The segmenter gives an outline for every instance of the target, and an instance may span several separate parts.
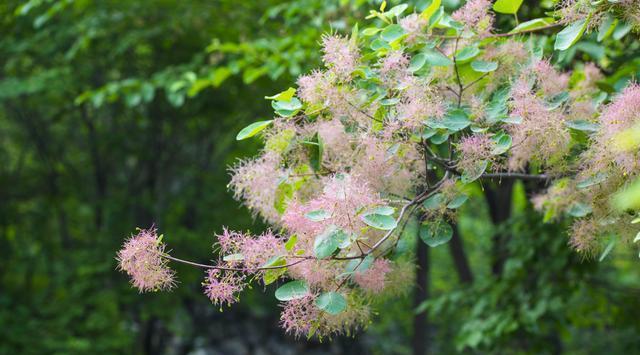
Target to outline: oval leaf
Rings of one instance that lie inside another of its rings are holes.
[[[398,39],[403,36],[405,32],[401,26],[397,24],[393,24],[386,27],[380,34],[381,39],[382,39],[387,42],[392,42]]]
[[[320,309],[332,315],[336,315],[340,313],[346,309],[347,303],[344,297],[340,294],[336,292],[325,292],[318,297],[315,302],[316,306]]]
[[[300,280],[296,280],[287,283],[283,285],[276,290],[275,295],[276,299],[283,301],[288,301],[305,297],[309,294],[309,290],[308,286],[305,282]]]
[[[554,46],[554,50],[565,50],[569,48],[577,42],[582,36],[586,28],[588,23],[589,17],[586,19],[580,20],[573,23],[564,28],[562,31],[557,34],[556,39]]]
[[[321,210],[317,210],[311,211],[305,214],[306,218],[312,221],[317,222],[323,221],[330,218],[332,215],[328,212],[324,210],[320,209]]]
[[[361,216],[362,221],[368,225],[374,228],[384,230],[390,230],[394,229],[397,225],[397,221],[392,216],[375,213],[365,214]]]
[[[468,199],[468,195],[464,194],[462,194],[455,197],[447,204],[447,208],[452,209],[456,209],[463,205]]]
[[[452,238],[453,234],[453,230],[451,226],[446,222],[442,221],[438,221],[434,222],[426,222],[421,225],[419,233],[421,240],[431,247],[435,247],[446,243]]]
[[[523,1],[524,0],[497,0],[494,4],[492,9],[496,12],[504,14],[516,14]]]
[[[471,62],[471,66],[473,70],[477,72],[486,73],[494,71],[498,68],[498,63],[495,62],[485,61],[476,60]]]
[[[243,140],[252,137],[258,133],[263,130],[273,122],[273,120],[267,120],[265,121],[261,121],[255,122],[247,126],[240,131],[236,136],[236,140]]]

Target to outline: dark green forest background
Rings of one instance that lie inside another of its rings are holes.
[[[0,289],[0,354],[172,354],[417,353],[426,348],[433,353],[640,354],[640,261],[631,248],[618,248],[604,260],[584,260],[568,248],[564,221],[543,222],[524,196],[541,187],[520,184],[478,187],[474,201],[463,208],[459,226],[460,233],[451,244],[432,249],[419,291],[376,306],[380,313],[366,331],[324,342],[290,338],[278,328],[278,309],[272,287],[257,286],[241,296],[241,304],[219,311],[201,292],[202,271],[175,264],[181,285],[170,293],[139,294],[129,286],[126,276],[116,271],[115,252],[136,227],[158,226],[176,256],[205,262],[213,258],[211,245],[222,226],[257,231],[266,228],[232,198],[227,189],[229,164],[258,151],[259,140],[235,141],[237,131],[251,122],[269,118],[271,110],[264,97],[290,87],[296,76],[320,65],[319,36],[328,31],[348,33],[357,20],[364,29],[366,13],[380,4],[372,0],[237,1],[233,0],[5,0],[0,2]],[[553,60],[567,69],[585,60],[595,61],[608,76],[611,88],[631,79],[640,68],[640,45],[635,34],[598,44],[591,36]],[[519,18],[532,19],[556,6],[553,1],[525,1]],[[498,26],[513,27],[513,19],[498,17]],[[449,10],[461,5],[455,0],[445,2]],[[419,9],[429,1],[416,2]]]

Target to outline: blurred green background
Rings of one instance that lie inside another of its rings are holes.
[[[412,339],[416,302],[411,294],[376,305],[380,313],[366,331],[325,342],[288,337],[278,327],[278,308],[271,288],[257,287],[241,295],[241,303],[220,313],[201,292],[202,271],[175,265],[181,285],[171,293],[141,294],[129,287],[126,276],[116,271],[115,252],[136,227],[158,226],[176,256],[203,262],[212,259],[213,235],[224,227],[257,231],[265,227],[232,199],[227,189],[229,164],[258,151],[259,140],[235,141],[235,133],[251,121],[269,118],[271,109],[263,97],[291,86],[297,76],[320,64],[319,36],[328,31],[347,33],[357,21],[363,29],[368,10],[379,7],[379,0],[350,0],[237,1],[229,0],[5,0],[0,3],[0,354],[292,354],[300,353],[405,354],[416,350]],[[517,184],[476,190],[476,198],[463,209],[459,226],[463,240],[457,252],[446,246],[432,249],[429,276],[429,300],[421,305],[428,319],[428,335],[420,339],[432,353],[640,354],[639,262],[632,248],[618,248],[603,261],[583,260],[568,248],[564,222],[544,223],[524,197],[534,187]],[[554,60],[568,69],[586,60],[596,61],[615,84],[636,74],[640,66],[640,47],[634,35],[605,45],[589,38]],[[487,191],[506,195],[507,215],[493,224],[484,196]],[[553,1],[526,1],[519,15],[522,20],[536,17],[556,6]],[[464,255],[470,267],[462,272],[453,255]],[[513,19],[499,17],[497,24],[507,29],[513,27]],[[460,6],[457,0],[445,1],[449,10]],[[498,256],[495,249],[495,237],[503,238]],[[429,0],[413,2],[419,10]]]

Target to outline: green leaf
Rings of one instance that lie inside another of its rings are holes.
[[[623,38],[625,35],[629,33],[632,28],[631,24],[627,22],[620,22],[613,32],[612,38],[615,40],[619,40]]]
[[[408,69],[411,73],[416,72],[422,68],[426,62],[426,55],[423,53],[419,53],[413,57],[410,62]]]
[[[508,87],[503,87],[494,93],[491,100],[487,106],[485,112],[488,118],[489,123],[496,123],[507,116],[508,113],[507,102],[509,98],[509,91],[510,91]]]
[[[583,189],[599,184],[603,182],[608,178],[608,173],[599,172],[594,175],[588,178],[577,183],[576,187],[579,189]]]
[[[391,215],[395,212],[395,208],[388,206],[380,206],[370,210],[370,213],[384,215]]]
[[[613,206],[620,211],[626,211],[632,209],[640,210],[640,179],[636,179],[636,180],[626,187],[620,190],[614,194],[612,201]]]
[[[345,268],[345,273],[347,274],[358,273],[362,273],[369,269],[373,262],[375,258],[371,255],[367,255],[364,259],[356,259],[350,260],[347,264]]]
[[[223,261],[229,262],[232,261],[240,261],[244,260],[244,258],[243,254],[239,253],[233,253],[235,254],[230,254],[223,257]]]
[[[375,27],[371,27],[363,30],[362,33],[365,36],[372,36],[376,34],[382,30],[380,29]]]
[[[562,51],[568,49],[573,45],[581,38],[587,27],[590,16],[588,16],[587,19],[583,19],[575,22],[565,27],[562,31],[557,34],[556,39],[554,46],[554,50],[558,50]]]
[[[444,118],[437,123],[441,126],[435,128],[446,128],[451,131],[456,132],[468,127],[471,123],[466,112],[461,109],[455,109],[448,112]]]
[[[586,216],[592,212],[592,210],[590,206],[579,202],[575,202],[577,203],[572,204],[567,211],[567,212],[570,216],[578,218]]]
[[[324,143],[322,139],[318,133],[315,133],[310,141],[304,143],[308,145],[309,158],[312,169],[317,172],[322,170],[322,163],[324,151]]]
[[[332,255],[349,236],[343,231],[335,225],[331,225],[325,229],[325,231],[320,234],[315,238],[314,245],[314,254],[317,258],[322,259],[326,258]]]
[[[275,193],[274,207],[279,214],[283,214],[287,207],[289,201],[292,197],[294,192],[294,186],[286,181],[282,181],[278,186]]]
[[[477,72],[486,73],[494,71],[498,68],[498,63],[496,62],[495,62],[475,60],[471,62],[471,66],[473,70]]]
[[[420,15],[424,20],[430,20],[432,16],[440,8],[441,4],[441,0],[432,0],[430,4],[424,9]]]
[[[596,132],[599,130],[599,126],[597,123],[593,123],[586,120],[575,120],[571,121],[566,121],[564,124],[570,128],[581,131],[590,132]]]
[[[320,309],[332,315],[336,315],[344,311],[347,307],[347,303],[344,297],[340,294],[336,292],[325,292],[318,297],[315,302],[316,306]]]
[[[380,101],[380,104],[384,106],[390,106],[398,104],[400,102],[400,98],[388,98]]]
[[[471,169],[462,173],[461,178],[461,182],[465,184],[471,183],[479,178],[485,171],[488,165],[488,160],[482,160],[477,162],[476,162],[475,166]]]
[[[383,29],[380,35],[381,39],[387,42],[392,42],[402,37],[405,33],[404,29],[399,25],[397,24],[393,24],[388,26]]]
[[[608,244],[599,258],[598,262],[602,262],[608,255],[613,249],[615,245],[615,240],[613,240],[608,243]]]
[[[469,61],[474,58],[481,53],[477,45],[473,45],[464,48],[457,53],[456,56],[456,60],[458,63],[462,63],[468,61]]]
[[[502,154],[506,152],[511,148],[512,144],[512,138],[509,134],[502,133],[493,138],[493,140],[495,144],[491,152],[494,155],[498,155]]]
[[[302,103],[297,98],[293,97],[288,101],[278,101],[276,100],[272,101],[272,106],[277,114],[283,117],[290,117],[295,115],[302,107]]]
[[[264,285],[268,285],[278,280],[282,276],[286,273],[287,269],[285,266],[287,262],[283,256],[275,256],[268,260],[262,267],[265,268],[273,267],[277,267],[277,268],[265,270],[263,276],[263,281]]]
[[[469,196],[465,194],[460,194],[462,195],[458,195],[451,200],[447,205],[447,208],[452,209],[456,209],[460,207],[468,200]]]
[[[288,301],[305,297],[309,294],[309,290],[308,286],[305,282],[300,280],[296,280],[287,283],[278,288],[275,293],[275,297],[280,301]]]
[[[434,247],[447,243],[452,238],[453,234],[453,230],[451,226],[446,222],[442,221],[438,221],[434,222],[425,222],[421,225],[419,233],[421,240],[429,246]]]
[[[265,121],[258,121],[251,124],[242,129],[236,136],[236,140],[243,140],[254,136],[263,130],[273,122],[273,120],[267,120]]]
[[[361,216],[361,220],[368,225],[374,228],[384,230],[390,230],[394,229],[397,225],[397,221],[391,216],[382,214],[374,213],[367,213],[362,215]]]
[[[402,4],[395,6],[384,13],[392,17],[397,17],[401,15],[408,7],[408,5],[406,4]]]
[[[494,4],[492,9],[496,12],[506,14],[516,14],[521,5],[523,1],[524,0],[497,0]]]
[[[292,235],[292,237],[291,235],[285,244],[285,250],[290,251],[294,248],[297,242],[297,238],[298,239],[296,234]]]
[[[561,106],[561,105],[569,100],[570,96],[568,92],[564,91],[554,96],[545,103],[546,108],[550,111],[555,109]]]
[[[441,207],[444,203],[444,195],[441,193],[437,193],[427,198],[423,203],[423,207],[426,209],[437,209]]]
[[[283,101],[290,101],[296,93],[296,89],[291,87],[288,88],[288,89],[272,96],[265,96],[265,99]]]
[[[317,222],[323,221],[330,218],[331,214],[327,211],[320,209],[321,210],[317,210],[311,211],[305,214],[306,218],[312,221]]]
[[[449,136],[449,133],[445,132],[443,133],[438,133],[432,136],[430,139],[431,142],[437,145],[441,144],[448,140]]]
[[[597,41],[600,42],[611,35],[614,31],[617,24],[617,19],[611,13],[607,13],[604,18],[600,24],[598,28]]]
[[[520,32],[533,30],[544,27],[548,26],[554,23],[553,18],[548,17],[546,18],[539,18],[528,21],[521,23],[508,33],[516,33]]]
[[[453,61],[449,58],[438,51],[436,50],[426,50],[421,53],[424,55],[425,59],[426,62],[433,66],[448,66],[453,64]]]
[[[372,50],[377,51],[382,49],[386,49],[390,50],[392,48],[391,47],[388,43],[383,41],[379,39],[375,39],[375,40],[371,42],[370,47]]]

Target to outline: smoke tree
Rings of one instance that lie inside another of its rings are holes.
[[[131,276],[133,285],[142,292],[169,289],[175,285],[175,275],[168,265],[170,261],[187,263],[205,269],[204,294],[220,309],[239,301],[242,290],[251,282],[265,285],[279,283],[275,296],[282,303],[281,326],[295,336],[329,336],[348,333],[367,325],[373,313],[372,300],[404,292],[411,286],[413,264],[402,250],[406,233],[416,233],[431,248],[450,241],[457,209],[467,201],[469,184],[512,179],[536,180],[547,188],[531,200],[548,221],[566,216],[573,218],[569,243],[579,254],[606,256],[615,243],[633,241],[637,231],[638,192],[640,112],[640,86],[629,82],[619,94],[602,87],[603,74],[595,64],[587,63],[570,73],[560,72],[545,56],[537,32],[556,32],[554,50],[568,50],[587,32],[596,31],[599,41],[611,35],[620,38],[639,27],[639,8],[636,1],[568,1],[551,16],[521,22],[511,32],[497,33],[492,26],[496,16],[516,15],[520,1],[471,0],[450,15],[434,0],[419,13],[404,5],[370,11],[364,30],[356,26],[350,35],[326,34],[321,39],[324,67],[299,77],[296,86],[268,98],[275,113],[273,119],[255,122],[237,134],[238,141],[261,135],[265,143],[260,155],[233,165],[230,189],[253,213],[273,227],[260,235],[224,229],[213,245],[217,260],[208,266],[170,256],[155,228],[142,230],[127,240],[117,257],[120,268]]]

